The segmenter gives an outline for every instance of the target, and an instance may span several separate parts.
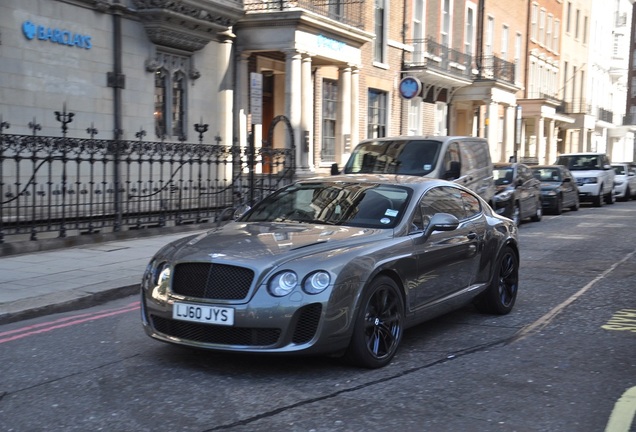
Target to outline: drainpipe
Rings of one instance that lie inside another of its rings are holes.
[[[122,91],[125,87],[125,77],[122,73],[122,46],[121,15],[126,10],[125,6],[121,4],[119,0],[115,0],[111,7],[113,19],[113,71],[107,73],[107,82],[108,86],[113,88],[113,102],[114,162],[113,166],[114,188],[114,209],[115,219],[113,229],[116,232],[120,230],[122,222],[122,199],[120,189],[120,140],[123,132],[122,127],[122,106],[121,97]]]

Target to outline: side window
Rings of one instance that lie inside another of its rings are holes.
[[[473,195],[465,191],[461,191],[461,194],[465,213],[467,218],[470,218],[477,215],[481,212],[481,206],[479,200]]]
[[[456,188],[445,186],[430,189],[420,200],[421,221],[417,221],[421,224],[418,228],[425,229],[429,222],[432,216],[438,213],[446,213],[454,215],[460,220],[466,219],[467,215],[465,209],[465,204],[463,200],[463,191]],[[415,225],[418,217],[416,217],[413,222]]]
[[[450,143],[444,156],[444,179],[449,180],[453,180],[459,177],[461,174],[457,173],[453,174],[453,170],[460,166],[461,159],[460,154],[459,145],[456,143]]]

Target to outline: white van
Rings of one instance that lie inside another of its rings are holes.
[[[399,136],[364,140],[359,143],[353,151],[343,170],[344,174],[360,174],[367,173],[412,175],[430,177],[454,181],[476,192],[489,203],[492,204],[495,191],[493,176],[493,167],[487,141],[482,138],[463,136]]]

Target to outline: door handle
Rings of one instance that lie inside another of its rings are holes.
[[[468,233],[467,238],[471,240],[477,239],[478,237],[477,233],[473,232],[469,232],[471,233]]]

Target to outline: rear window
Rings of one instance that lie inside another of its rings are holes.
[[[431,140],[397,140],[395,141],[371,141],[359,144],[354,150],[344,169],[345,174],[372,173],[381,174],[385,173],[424,176],[434,171],[438,161],[442,142]]]
[[[598,155],[569,155],[567,156],[559,156],[557,160],[556,165],[561,165],[566,166],[569,170],[573,171],[592,170],[599,170],[603,169],[602,156]]]

